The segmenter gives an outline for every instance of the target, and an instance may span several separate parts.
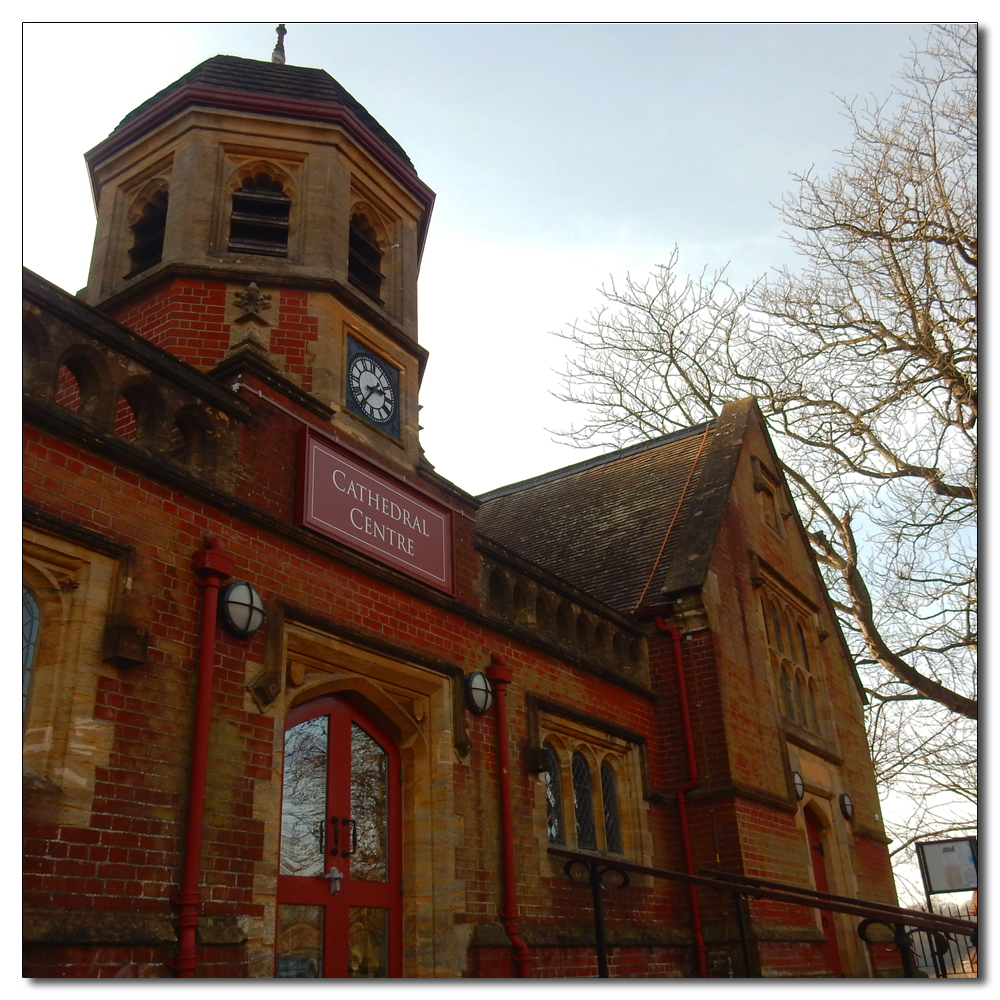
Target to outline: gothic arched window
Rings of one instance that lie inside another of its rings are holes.
[[[355,212],[350,219],[348,275],[349,281],[381,304],[380,292],[382,279],[381,262],[384,253],[380,247],[375,231],[366,215]]]
[[[572,771],[577,841],[578,848],[583,849],[596,850],[597,846],[593,802],[593,788],[590,767],[584,755],[578,751],[572,756]]]
[[[34,598],[27,588],[22,586],[23,595],[22,634],[23,671],[22,676],[22,713],[26,710],[27,699],[30,683],[40,620],[39,608]]]
[[[546,813],[548,837],[549,842],[555,844],[565,844],[565,837],[563,823],[562,788],[561,770],[558,756],[553,746],[548,742],[544,742],[543,747],[548,753],[549,758],[547,770],[543,772],[544,776],[546,796]]]
[[[606,851],[614,853],[623,854],[617,778],[611,764],[606,760],[601,763],[601,779],[603,806],[606,840]]]

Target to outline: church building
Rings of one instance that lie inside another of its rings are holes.
[[[418,338],[417,277],[435,196],[396,140],[326,71],[286,65],[280,44],[271,63],[217,55],[147,100],[86,155],[98,216],[88,287],[74,295],[24,271],[23,685],[24,977],[868,977],[900,974],[894,948],[861,940],[851,914],[720,892],[696,881],[723,873],[891,905],[897,901],[863,721],[863,691],[755,401],[730,403],[716,420],[475,497],[438,475],[420,447],[418,391],[428,357]]]

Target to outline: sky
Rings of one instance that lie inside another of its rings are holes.
[[[792,174],[811,168],[827,173],[851,135],[838,98],[888,96],[906,53],[925,35],[924,23],[287,23],[286,52],[289,63],[326,69],[399,141],[437,196],[419,280],[420,341],[431,353],[421,392],[423,449],[440,473],[474,494],[579,461],[589,455],[555,440],[552,433],[582,419],[577,407],[553,399],[569,344],[552,334],[599,306],[602,283],[647,274],[678,245],[682,271],[722,268],[739,284],[794,260],[775,206],[793,186]],[[83,154],[103,139],[130,110],[204,59],[220,53],[268,60],[275,41],[274,23],[25,23],[24,27],[24,264],[72,293],[86,285],[95,216]]]

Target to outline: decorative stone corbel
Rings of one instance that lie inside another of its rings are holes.
[[[270,325],[269,321],[261,314],[271,307],[271,294],[261,292],[256,282],[251,282],[245,291],[237,291],[234,296],[236,305],[244,311],[234,322],[239,323],[253,322],[265,325]]]
[[[239,314],[232,322],[230,340],[229,355],[245,349],[253,349],[270,363],[270,322],[263,314],[271,308],[271,294],[262,292],[256,282],[251,282],[246,289],[234,292],[234,301]]]
[[[269,604],[268,613],[265,625],[265,668],[257,674],[247,686],[248,690],[262,713],[266,711],[282,692],[282,681],[285,670],[284,639],[284,606],[280,601],[272,600]]]

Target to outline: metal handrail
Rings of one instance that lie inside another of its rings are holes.
[[[976,922],[941,914],[933,914],[928,911],[905,908],[890,904],[841,896],[827,892],[749,876],[736,875],[709,869],[698,869],[699,874],[709,877],[740,884],[749,888],[758,887],[780,889],[814,899],[848,903],[854,905],[860,904],[874,910],[882,910],[885,914],[905,923],[927,930],[951,931],[974,936],[979,928]],[[935,926],[924,926],[928,922],[932,922]],[[921,921],[919,925],[912,918]]]
[[[958,933],[977,941],[978,925],[973,922],[862,899],[855,899],[769,880],[702,869],[695,875],[648,867],[598,855],[550,847],[547,854],[567,860],[563,870],[572,879],[571,869],[574,864],[587,865],[589,882],[593,891],[599,972],[600,977],[608,977],[600,888],[604,873],[616,870],[622,877],[622,889],[628,884],[627,872],[650,876],[729,893],[734,897],[747,976],[752,976],[748,934],[741,901],[746,896],[845,914],[863,918],[857,932],[867,942],[867,928],[876,922],[888,927],[898,948],[906,977],[914,975],[905,926],[939,934]]]

